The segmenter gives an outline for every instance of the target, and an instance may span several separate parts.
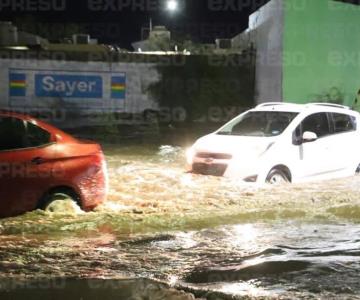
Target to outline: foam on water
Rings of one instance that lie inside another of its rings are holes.
[[[168,146],[160,148],[127,148],[111,149],[108,159],[110,182],[109,200],[91,213],[76,213],[69,203],[62,203],[59,213],[49,213],[38,210],[18,217],[0,220],[0,267],[3,271],[0,277],[23,277],[34,278],[50,274],[57,278],[75,277],[92,278],[146,277],[163,281],[175,287],[189,291],[199,297],[230,299],[233,295],[272,298],[276,297],[297,298],[321,297],[328,299],[342,297],[355,298],[360,292],[360,285],[358,280],[360,236],[360,217],[359,176],[331,181],[297,185],[267,186],[261,187],[242,183],[235,179],[196,175],[185,173],[183,166],[184,156],[183,150]]]
[[[294,185],[272,186],[257,186],[243,183],[236,179],[190,174],[184,171],[184,151],[177,147],[165,146],[158,148],[150,148],[146,151],[142,148],[119,148],[117,152],[112,147],[111,154],[107,156],[109,168],[110,190],[108,200],[91,213],[83,214],[69,202],[57,203],[56,213],[48,214],[38,211],[14,218],[0,220],[0,233],[43,233],[66,230],[71,231],[95,230],[105,224],[115,232],[121,233],[154,231],[174,229],[201,228],[226,224],[286,220],[301,220],[305,222],[324,222],[343,221],[356,223],[360,221],[360,176],[323,182]]]

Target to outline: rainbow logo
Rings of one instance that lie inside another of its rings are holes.
[[[10,73],[9,76],[9,94],[10,96],[21,97],[26,96],[26,74],[22,73]]]
[[[125,99],[126,91],[126,78],[125,74],[122,76],[112,76],[111,79],[111,98],[114,99]]]

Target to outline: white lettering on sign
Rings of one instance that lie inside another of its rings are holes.
[[[45,76],[42,80],[43,90],[44,90],[48,92],[54,92],[52,91],[58,92],[65,93],[67,97],[72,95],[77,91],[84,93],[89,93],[93,92],[96,86],[96,82],[94,81],[78,81],[60,80],[56,80],[51,76]]]

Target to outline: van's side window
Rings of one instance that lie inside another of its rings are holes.
[[[319,138],[323,137],[330,134],[330,128],[328,118],[326,113],[316,113],[314,114],[309,116],[304,119],[302,123],[302,132],[304,132],[308,131],[316,133]]]
[[[356,118],[352,116],[344,114],[336,113],[332,113],[332,115],[334,123],[334,133],[340,133],[354,131],[356,130]]]

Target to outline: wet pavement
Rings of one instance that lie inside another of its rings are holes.
[[[24,293],[36,297],[59,293],[59,297],[93,299],[97,295],[111,299],[189,299],[193,297],[212,299],[257,298],[291,298],[356,299],[360,294],[359,271],[360,241],[360,176],[310,184],[259,187],[232,179],[188,174],[184,172],[184,149],[170,146],[126,147],[106,147],[110,179],[110,195],[108,201],[91,213],[81,213],[68,204],[56,213],[38,211],[0,221],[0,299],[21,299]]]

